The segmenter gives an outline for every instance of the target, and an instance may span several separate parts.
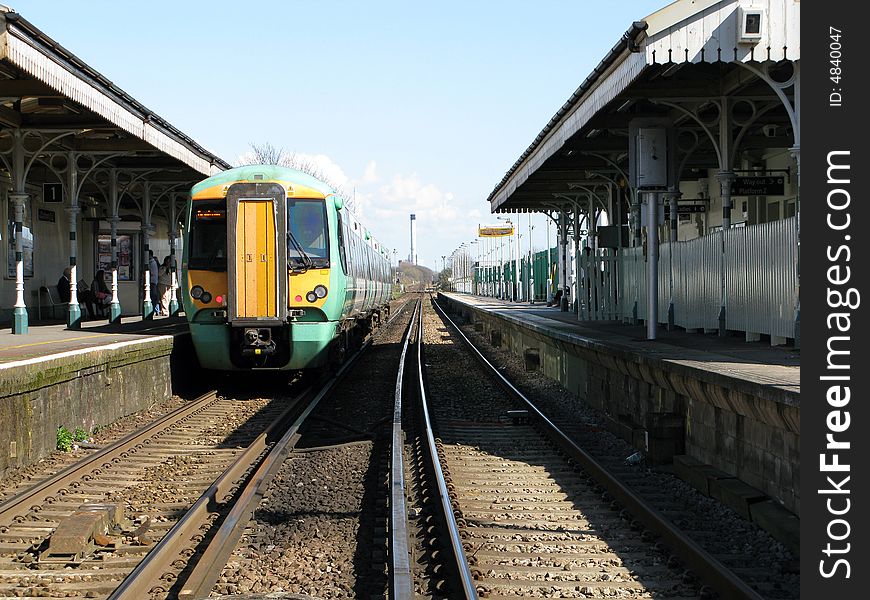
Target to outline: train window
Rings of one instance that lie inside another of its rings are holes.
[[[348,273],[347,264],[345,242],[345,237],[344,226],[340,211],[336,211],[336,217],[337,223],[336,230],[338,242],[340,260],[343,270]]]
[[[189,234],[188,268],[215,271],[227,271],[227,258],[226,201],[216,202],[197,202],[193,204]]]
[[[330,266],[326,208],[325,201],[316,199],[288,199],[288,228],[305,253],[311,260],[311,266],[315,268],[326,268]],[[293,244],[289,244],[287,249],[288,261],[294,261],[304,264],[304,258]]]

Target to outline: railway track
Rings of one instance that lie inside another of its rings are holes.
[[[799,560],[791,552],[764,530],[719,502],[700,493],[664,468],[649,466],[630,444],[609,432],[606,424],[597,413],[553,381],[527,369],[523,359],[512,354],[509,349],[491,347],[486,337],[464,322],[461,329],[491,361],[499,364],[499,372],[506,376],[579,446],[591,455],[603,468],[663,515],[684,535],[717,560],[724,569],[744,582],[759,595],[770,600],[790,600],[800,596]]]
[[[293,398],[241,400],[208,393],[146,428],[85,459],[0,504],[0,597],[170,598],[207,596],[244,528],[246,512],[253,510],[284,458],[294,449],[305,455],[305,436],[299,431],[302,424],[318,423],[318,416],[310,414],[335,383],[335,379],[319,389],[299,392]],[[328,407],[319,422],[330,423]],[[325,439],[314,425],[316,439]],[[289,427],[281,423],[296,418]]]
[[[282,591],[319,597],[408,598],[544,597],[583,598],[756,598],[760,597],[623,484],[583,450],[497,374],[477,364],[452,325],[427,305],[417,304],[413,310],[398,311],[371,341],[370,348],[341,370],[341,376],[295,401],[284,427],[268,402],[235,421],[272,423],[239,430],[228,426],[221,404],[238,405],[209,394],[156,428],[147,442],[133,437],[88,458],[84,474],[62,473],[0,507],[0,593],[13,597],[72,596],[106,598],[204,598],[210,595]],[[92,539],[80,556],[53,557],[50,550],[59,525],[86,505],[100,513],[106,504],[123,506],[121,519],[109,509],[110,535]]]
[[[212,391],[36,485],[5,500],[0,507],[0,595],[11,597],[106,597],[222,473],[224,481],[213,489],[212,500],[219,500],[243,474],[246,464],[236,461],[266,427],[294,408],[300,397],[244,400],[224,398]]]
[[[450,504],[442,513],[439,539],[461,538],[461,550],[441,547],[437,559],[430,550],[427,560],[436,560],[454,573],[451,589],[421,594],[433,597],[541,597],[716,598],[761,598],[757,593],[673,525],[661,513],[617,479],[561,431],[492,367],[483,369],[472,360],[467,343],[457,336],[458,329],[444,317],[427,308],[423,320],[425,348],[421,356],[420,380],[429,384],[421,393],[428,397],[437,438],[435,452],[446,490],[438,494]]]
[[[325,384],[274,444],[235,495],[220,521],[215,523],[194,550],[179,551],[191,527],[180,521],[109,598],[203,598],[211,594],[282,591],[349,597],[383,596],[386,590],[386,464],[389,453],[387,426],[393,383],[376,376],[377,368],[395,374],[396,362],[392,360],[397,333],[401,340],[401,310],[372,340],[370,347],[345,365],[336,377]],[[192,516],[193,510],[184,518],[198,523],[204,516]],[[374,379],[347,377],[361,371]]]

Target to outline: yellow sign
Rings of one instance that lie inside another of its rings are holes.
[[[514,233],[514,229],[512,225],[508,226],[487,226],[479,227],[479,237],[503,237],[512,236]]]

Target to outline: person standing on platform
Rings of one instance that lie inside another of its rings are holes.
[[[171,277],[170,256],[167,255],[164,259],[158,270],[158,280],[157,291],[159,302],[160,312],[164,315],[169,315],[169,307],[171,299]]]
[[[160,307],[157,292],[158,285],[159,265],[157,260],[154,255],[152,250],[149,249],[149,268],[150,298],[155,314],[160,314]],[[158,303],[154,301],[158,299]]]

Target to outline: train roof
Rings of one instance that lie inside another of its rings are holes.
[[[324,182],[308,174],[296,169],[275,165],[245,165],[220,172],[194,185],[191,191],[191,196],[196,196],[201,192],[208,189],[240,181],[276,181],[309,188],[325,196],[336,193],[334,189]],[[255,175],[262,176],[255,179]]]
[[[296,169],[275,165],[244,165],[220,172],[194,185],[191,191],[191,197],[195,200],[206,199],[225,196],[226,192],[225,186],[240,181],[275,181],[296,187],[298,197],[310,197],[313,190],[324,197],[336,193],[334,189],[324,182],[308,174]],[[389,250],[381,244],[360,221],[358,216],[348,211],[347,216],[353,229],[369,244],[378,252],[389,259]],[[255,179],[255,175],[262,176]]]

